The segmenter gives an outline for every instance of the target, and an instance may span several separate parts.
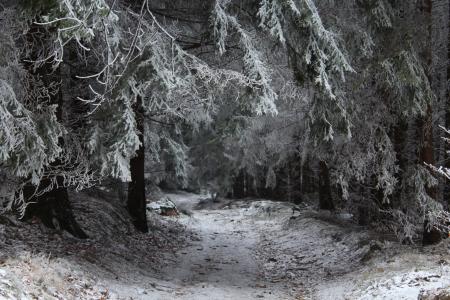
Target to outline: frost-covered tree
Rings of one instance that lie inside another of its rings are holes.
[[[13,176],[18,179],[18,189],[14,194],[12,186],[9,205],[18,211],[24,219],[35,215],[50,227],[64,229],[79,237],[86,237],[75,221],[68,201],[66,187],[70,185],[80,187],[87,183],[81,178],[90,177],[83,163],[86,159],[75,153],[77,147],[71,147],[73,139],[62,122],[62,98],[60,86],[55,78],[59,73],[50,63],[39,58],[46,46],[45,37],[53,34],[29,22],[35,17],[32,10],[21,11],[22,7],[10,7],[2,10],[3,19],[10,31],[5,31],[2,35],[3,56],[6,60],[3,64],[2,99],[4,130],[2,136],[2,165]],[[39,46],[34,42],[44,39]]]

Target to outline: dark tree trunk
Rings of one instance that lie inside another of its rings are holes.
[[[75,237],[83,239],[89,237],[81,228],[77,222],[72,211],[71,205],[69,200],[67,188],[63,186],[64,184],[64,180],[62,176],[56,176],[56,182],[50,190],[40,195],[41,192],[51,185],[51,180],[48,178],[43,178],[39,186],[37,187],[29,185],[24,187],[24,200],[29,203],[26,208],[23,220],[27,220],[31,218],[36,217],[41,220],[44,225],[53,229],[65,230]],[[57,161],[52,164],[56,168],[61,163]],[[40,196],[32,196],[36,194]]]
[[[422,145],[420,151],[420,163],[426,163],[432,165],[435,163],[434,158],[433,140],[432,129],[432,110],[431,105],[428,105],[426,115],[423,120],[419,120],[422,137]],[[428,245],[435,244],[440,242],[442,238],[439,230],[433,227],[432,228],[428,228],[429,221],[426,215],[423,228],[423,237],[422,241],[423,245]],[[427,188],[427,193],[431,198],[436,199],[436,188],[432,187],[433,188]]]
[[[419,128],[421,136],[421,146],[419,154],[420,164],[425,163],[432,165],[434,165],[433,133],[433,110],[432,103],[428,103],[425,116],[420,118],[419,123]],[[429,35],[426,56],[427,64],[429,69],[431,68],[433,60],[432,53],[432,16],[433,0],[424,0],[424,10],[428,17]],[[426,216],[424,223],[423,238],[423,245],[428,245],[437,243],[441,241],[441,236],[438,230],[434,228],[428,228],[429,221]],[[431,198],[436,199],[436,188],[428,188],[427,193]],[[428,69],[427,73],[430,84],[432,80],[432,75]]]
[[[123,182],[118,180],[116,183],[116,189],[118,197],[119,197],[120,203],[125,205],[127,202],[127,191],[128,186]]]
[[[286,169],[287,173],[286,180],[287,178],[286,186],[287,200],[288,202],[292,202],[292,185],[291,170],[290,165],[288,162]]]
[[[26,208],[23,220],[26,220],[35,217],[41,220],[44,225],[50,228],[55,229],[64,230],[70,233],[77,238],[86,238],[88,237],[78,224],[73,214],[68,195],[67,189],[64,185],[64,180],[62,176],[56,176],[55,183],[50,190],[40,195],[42,191],[48,188],[51,184],[51,178],[43,178],[38,187],[27,185],[24,189],[24,200],[29,203]],[[50,64],[46,63],[35,71],[32,66],[28,66],[31,73],[41,76],[44,83],[49,84],[53,81],[59,80],[60,74],[60,69],[53,71]],[[62,117],[64,98],[60,87],[57,93],[51,96],[50,100],[51,104],[57,105],[56,116],[58,121],[63,122]],[[62,167],[60,161],[58,160],[52,163],[52,168]],[[31,26],[30,33],[34,30],[40,30],[34,26]],[[61,137],[58,142],[62,146],[64,142]],[[36,194],[40,196],[33,197]]]
[[[365,201],[363,200],[370,199],[370,191],[366,191],[368,190],[360,184],[359,190],[359,194],[362,198],[362,200],[358,205],[357,209],[358,215],[358,225],[362,226],[366,226],[369,225],[371,216],[370,212],[369,207]]]
[[[429,164],[434,165],[433,133],[432,128],[432,114],[431,105],[428,105],[427,109],[427,113],[423,120],[419,120],[422,126],[420,127],[422,136],[422,146],[420,150],[420,162]],[[442,238],[439,230],[433,227],[432,228],[428,228],[429,221],[427,216],[425,216],[425,220],[423,226],[423,232],[422,245],[429,245],[436,244],[440,242]],[[431,198],[436,199],[436,188],[432,187],[427,189],[427,193]]]
[[[139,131],[139,139],[141,144],[134,157],[130,160],[131,181],[128,186],[128,192],[127,209],[131,216],[136,229],[142,232],[148,232],[148,228],[146,210],[145,181],[145,157],[144,134],[144,119],[141,96],[137,98],[134,108],[137,124],[137,128]]]
[[[40,196],[33,198],[32,197],[36,190],[36,187],[32,186],[26,186],[24,189],[24,195],[25,199],[31,199],[31,203],[27,207],[23,219],[26,220],[36,217],[47,227],[49,228],[67,231],[75,237],[84,239],[88,237],[76,221],[71,208],[67,188],[63,187],[54,187],[49,191]],[[52,183],[47,179],[43,179],[41,184],[37,189],[37,191],[44,189]],[[57,178],[58,185],[62,185],[62,177]]]
[[[429,222],[427,218],[424,222],[424,232],[422,240],[422,244],[425,246],[428,245],[432,245],[438,243],[442,240],[442,235],[440,231],[434,228],[428,229]]]
[[[335,209],[332,197],[329,169],[325,161],[320,161],[319,168],[320,168],[319,179],[319,207],[320,209],[329,210],[333,210]]]
[[[249,173],[245,172],[245,187],[244,194],[245,192],[245,197],[253,197],[257,196],[257,194],[254,183],[254,178]]]
[[[369,225],[370,216],[368,207],[360,204],[358,207],[358,225],[362,226],[366,226]]]
[[[445,110],[445,127],[450,130],[450,83],[447,87],[447,96]],[[445,161],[445,167],[450,170],[450,143],[444,142],[445,155],[444,153]],[[449,183],[444,185],[443,194],[444,201],[447,205],[447,209],[450,209],[450,187]],[[449,30],[447,50],[447,56],[448,62],[450,62],[450,30]],[[450,63],[447,63],[447,81],[450,81]],[[450,5],[449,7],[449,17],[450,15]]]
[[[240,170],[238,174],[234,180],[233,187],[233,198],[239,199],[245,197],[245,175],[244,170]]]

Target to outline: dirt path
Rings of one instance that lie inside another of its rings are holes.
[[[216,210],[192,210],[192,216],[183,220],[187,226],[198,234],[198,240],[178,253],[178,261],[165,271],[170,281],[180,286],[172,293],[173,299],[206,299],[211,300],[218,299],[296,299],[289,295],[289,291],[282,285],[264,280],[261,266],[255,257],[256,251],[264,230],[269,229],[255,219],[243,209],[239,208]],[[179,207],[190,209],[199,201],[193,196],[169,195]]]
[[[450,279],[450,267],[445,243],[426,252],[392,242],[379,240],[378,236],[349,222],[346,215],[335,215],[306,208],[292,216],[292,204],[265,200],[241,201],[226,203],[207,203],[202,210],[194,209],[199,200],[199,196],[190,194],[169,195],[179,207],[192,211],[192,217],[181,218],[187,228],[198,234],[198,240],[178,253],[177,261],[165,270],[167,280],[176,286],[169,297],[163,299],[215,300],[224,299],[242,300],[253,299],[318,299],[322,300],[353,299],[417,299],[420,291],[446,287]]]
[[[51,299],[86,300],[99,299],[122,300],[238,300],[261,299],[285,300],[316,299],[322,300],[359,299],[401,299],[416,300],[422,291],[434,293],[436,289],[447,288],[450,294],[450,240],[430,248],[401,245],[393,241],[383,240],[372,232],[351,223],[346,214],[333,214],[317,211],[304,203],[293,216],[292,204],[265,200],[234,201],[224,200],[219,203],[200,201],[203,196],[181,193],[168,195],[182,211],[190,211],[192,216],[166,217],[153,213],[148,215],[153,229],[147,235],[133,232],[125,210],[116,198],[97,199],[85,194],[75,200],[85,228],[89,229],[92,239],[84,241],[42,230],[34,224],[19,223],[12,225],[0,224],[0,299]]]

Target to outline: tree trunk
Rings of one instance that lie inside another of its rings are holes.
[[[34,217],[36,217],[41,220],[44,225],[53,229],[65,230],[75,237],[83,239],[88,237],[86,233],[81,229],[74,216],[69,199],[67,188],[63,186],[64,184],[64,180],[62,176],[56,176],[56,182],[51,189],[51,190],[40,195],[40,192],[44,190],[51,185],[51,180],[48,178],[43,178],[38,187],[28,185],[24,187],[24,200],[29,203],[26,207],[22,220],[28,220]],[[53,166],[57,166],[61,163],[57,161],[52,164]],[[32,197],[36,194],[40,196]]]
[[[433,110],[432,103],[428,103],[425,116],[421,117],[419,120],[419,128],[421,136],[420,138],[421,144],[419,155],[419,164],[428,163],[426,164],[434,165],[433,130]],[[432,79],[432,75],[430,69],[433,63],[432,50],[432,19],[433,0],[424,0],[424,12],[427,14],[429,26],[428,32],[429,36],[426,54],[426,60],[428,68],[427,73],[431,85]],[[428,245],[440,242],[441,236],[437,230],[433,228],[428,228],[429,221],[426,215],[423,230],[423,237],[422,241],[423,245]],[[427,193],[431,198],[436,199],[436,188],[428,188]]]
[[[319,208],[325,210],[333,210],[335,209],[332,197],[330,179],[329,169],[325,161],[320,161],[320,166],[319,164],[320,169],[319,178]]]
[[[141,144],[139,148],[136,152],[136,156],[130,160],[131,182],[129,183],[128,192],[127,209],[131,216],[136,229],[142,232],[148,232],[148,228],[146,210],[145,181],[145,157],[144,134],[144,118],[142,104],[142,98],[138,96],[135,105],[134,103],[134,108],[137,124],[137,128],[139,131],[139,139]]]
[[[450,84],[447,84],[447,93],[445,107],[445,127],[450,130]],[[446,204],[448,210],[450,207],[450,185],[445,182],[443,190],[443,199]],[[444,152],[445,162],[445,167],[450,170],[450,143],[444,142],[444,146],[445,154]],[[449,28],[447,39],[448,44],[447,45],[447,61],[450,62],[450,30]],[[447,83],[450,79],[450,63],[447,63]],[[448,15],[450,18],[450,4],[449,9]]]
[[[422,136],[422,145],[420,151],[420,163],[426,163],[431,165],[435,165],[434,156],[433,142],[432,127],[432,110],[431,105],[428,105],[426,115],[423,120],[419,120],[422,126],[420,127]],[[423,237],[422,241],[423,245],[429,245],[439,243],[441,240],[441,234],[437,229],[433,228],[428,228],[429,221],[426,215],[423,228]],[[436,201],[436,188],[432,187],[426,189],[428,195]]]
[[[361,198],[361,200],[357,205],[357,214],[358,212],[357,219],[358,225],[362,226],[366,226],[370,224],[371,219],[372,215],[370,210],[370,206],[366,203],[366,200],[371,198],[371,191],[367,189],[362,185],[360,185],[359,188],[359,194]]]
[[[245,176],[243,168],[242,170],[240,170],[238,174],[235,178],[233,184],[233,198],[238,199],[244,198],[245,196]]]
[[[48,192],[33,199],[32,196],[36,190],[38,191],[44,189],[51,184],[48,179],[44,179],[39,187],[30,186],[24,187],[24,195],[25,199],[31,199],[31,203],[27,205],[23,219],[24,220],[28,220],[35,217],[39,219],[45,226],[49,228],[67,231],[75,237],[83,239],[88,237],[86,233],[81,228],[74,217],[69,200],[67,188],[63,187],[54,187]],[[63,178],[59,176],[57,179],[57,185],[61,186]]]
[[[288,164],[286,170],[287,168],[287,194],[288,202],[291,203],[292,201],[292,194],[291,181],[290,168],[290,164]]]
[[[51,190],[40,195],[40,192],[48,188],[51,184],[51,178],[43,178],[38,187],[29,185],[24,187],[24,200],[29,203],[26,208],[22,220],[27,220],[31,218],[36,217],[41,220],[44,225],[50,228],[55,229],[64,230],[70,233],[77,238],[86,238],[88,237],[78,224],[73,214],[68,195],[67,189],[64,185],[64,178],[61,176],[56,176],[55,182]],[[53,72],[50,62],[45,64],[35,71],[32,66],[28,66],[31,73],[42,76],[42,80],[47,85],[56,80],[60,77],[60,68]],[[56,116],[59,122],[63,121],[62,113],[64,100],[62,92],[60,87],[58,92],[53,95],[50,93],[50,103],[57,105]],[[61,161],[57,160],[52,163],[52,167],[61,167]],[[40,30],[32,25],[30,29],[30,35],[35,30]],[[62,146],[64,142],[61,137],[58,142]],[[35,193],[40,196],[33,197]]]

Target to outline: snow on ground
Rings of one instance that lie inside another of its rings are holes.
[[[239,207],[227,207],[217,209],[225,203],[216,203],[212,201],[206,206],[210,209],[196,210],[192,216],[184,219],[183,223],[197,233],[199,238],[188,247],[178,252],[179,258],[178,263],[166,269],[167,279],[179,285],[178,289],[168,299],[196,299],[200,300],[227,299],[256,299],[260,298],[269,299],[293,299],[291,290],[287,289],[282,283],[268,281],[264,276],[255,251],[261,238],[261,234],[267,229],[264,223],[252,218],[248,211]],[[206,199],[199,201],[190,197],[199,197],[194,195],[167,195],[180,207],[187,209],[193,209],[197,206],[205,206]]]
[[[134,231],[123,205],[112,192],[96,190],[72,195],[75,213],[91,239],[80,241],[67,234],[46,229],[36,220],[30,223],[18,222],[6,215],[0,216],[0,299],[145,299],[160,300],[285,299],[418,299],[418,295],[450,285],[450,258],[448,254],[448,241],[427,249],[401,245],[356,226],[344,218],[316,211],[305,206],[295,210],[293,204],[263,200],[211,200],[207,196],[180,192],[163,195],[176,204],[179,211],[186,213],[176,217],[164,217],[149,213],[151,233],[143,234]],[[431,297],[422,299],[440,299]]]
[[[438,289],[450,289],[450,269],[448,261],[449,257],[448,252],[448,242],[445,242],[435,247],[423,250],[419,248],[415,249],[410,247],[393,247],[376,257],[356,271],[351,272],[342,277],[325,284],[319,285],[317,294],[317,298],[322,299],[417,299],[420,294],[426,294],[430,291],[434,291]],[[428,298],[424,297],[423,299],[449,299],[447,298]]]
[[[438,289],[450,289],[449,241],[444,242],[434,247],[423,248],[403,245],[350,223],[344,214],[335,216],[304,207],[299,213],[289,215],[287,210],[280,207],[291,205],[287,203],[276,203],[268,201],[251,202],[249,209],[257,208],[266,214],[264,220],[270,224],[270,229],[263,234],[258,251],[267,278],[277,282],[286,282],[303,291],[302,298],[307,299],[393,299],[418,299],[419,294]],[[425,298],[422,299],[444,299],[442,298]]]
[[[97,191],[93,194],[89,193],[71,194],[75,214],[79,217],[80,224],[91,238],[86,240],[78,240],[67,234],[45,228],[36,220],[30,223],[18,222],[6,215],[0,217],[0,299],[145,299],[150,292],[167,289],[167,282],[161,278],[161,270],[174,259],[174,252],[192,238],[190,232],[176,221],[152,215],[149,226],[153,230],[148,234],[137,233],[132,226],[124,206],[112,192]]]

